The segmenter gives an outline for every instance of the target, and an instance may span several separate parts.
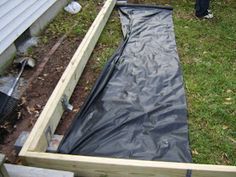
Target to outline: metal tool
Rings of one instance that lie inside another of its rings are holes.
[[[21,67],[20,71],[17,76],[12,86],[8,92],[7,93],[7,94],[0,92],[0,123],[4,120],[9,116],[10,116],[17,106],[19,100],[16,99],[12,97],[12,95],[16,87],[23,72],[26,66],[30,68],[33,68],[35,65],[35,60],[31,58],[27,57],[25,57],[23,58],[17,59],[14,63]]]

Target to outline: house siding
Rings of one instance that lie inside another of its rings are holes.
[[[0,54],[12,44],[23,32],[27,29],[43,14],[58,0],[1,0],[0,3]]]

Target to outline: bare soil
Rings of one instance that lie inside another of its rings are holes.
[[[81,41],[81,39],[74,37],[67,37],[61,44],[57,51],[53,54],[48,62],[44,68],[42,73],[32,82],[26,90],[21,100],[20,113],[20,119],[8,130],[9,132],[8,136],[6,136],[4,142],[0,142],[0,152],[5,154],[7,158],[7,162],[14,163],[20,162],[14,148],[14,144],[16,140],[22,131],[30,131],[35,123],[51,94],[65,69]],[[59,134],[64,134],[70,125],[75,115],[79,110],[90,90],[90,86],[95,82],[98,72],[94,71],[91,66],[95,63],[91,60],[86,67],[82,76],[73,94],[71,101],[74,107],[74,111],[65,113],[59,126],[57,132]],[[49,51],[52,46],[57,42],[58,38],[52,38],[49,43],[45,45],[41,44],[34,49],[33,57],[38,60],[37,61],[38,66],[43,58],[44,58]],[[37,69],[37,67],[32,70],[28,70],[24,72],[23,76],[25,79],[29,79]]]

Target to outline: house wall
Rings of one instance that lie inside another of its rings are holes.
[[[37,35],[57,14],[66,4],[69,0],[1,0],[0,3],[0,73],[8,66],[12,59],[16,51],[14,44],[15,40],[22,35],[22,33],[28,29],[30,30],[31,35]]]

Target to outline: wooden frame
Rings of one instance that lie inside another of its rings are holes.
[[[107,0],[104,6],[96,18],[82,42],[72,58],[69,64],[58,83],[30,134],[20,153],[20,156],[25,164],[40,167],[48,168],[71,171],[75,172],[78,176],[91,177],[99,177],[103,176],[116,177],[177,177],[183,177],[192,172],[192,177],[236,177],[236,166],[211,165],[184,163],[163,162],[155,161],[133,160],[85,156],[50,153],[45,152],[51,137],[54,133],[64,111],[62,103],[62,99],[65,97],[70,98],[75,87],[90,56],[105,25],[116,3],[116,0]]]

